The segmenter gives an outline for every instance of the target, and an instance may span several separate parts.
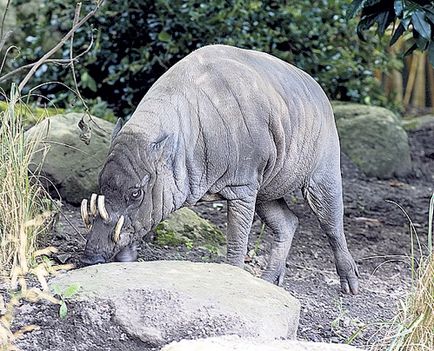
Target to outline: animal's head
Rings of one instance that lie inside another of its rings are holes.
[[[162,217],[162,203],[165,154],[170,153],[170,137],[164,136],[151,143],[141,143],[139,134],[131,133],[123,133],[114,140],[105,164],[99,176],[100,195],[92,194],[90,200],[84,199],[81,205],[81,214],[88,231],[85,251],[81,259],[84,264],[93,264],[114,261],[133,261],[137,258],[136,245],[140,238],[156,226]]]

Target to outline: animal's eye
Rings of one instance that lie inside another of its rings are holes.
[[[130,195],[133,200],[135,200],[141,197],[142,194],[142,190],[140,189],[136,189],[132,191]]]

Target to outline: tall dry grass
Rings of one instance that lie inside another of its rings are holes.
[[[433,241],[433,229],[434,193],[430,201],[429,214],[428,237],[426,254],[423,253],[422,245],[419,241],[413,225],[410,223],[412,239],[412,254],[411,258],[412,276],[412,282],[411,289],[405,300],[401,301],[399,310],[392,322],[392,326],[384,339],[380,345],[376,345],[374,349],[378,350],[397,351],[434,351],[434,264]],[[420,257],[416,259],[416,244],[417,244]]]
[[[22,108],[17,108],[19,96],[16,86],[12,86],[10,96],[7,101],[9,107],[0,114],[1,121],[0,130],[0,273],[3,278],[9,277],[14,278],[26,274],[30,268],[33,253],[36,249],[37,238],[43,233],[46,227],[46,219],[50,217],[50,203],[48,195],[39,183],[36,174],[29,173],[29,168],[36,145],[43,145],[39,142],[43,135],[35,135],[31,138],[25,138],[22,117],[25,106],[21,104]]]

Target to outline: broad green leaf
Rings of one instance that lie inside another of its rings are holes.
[[[66,318],[68,311],[66,304],[64,301],[62,301],[59,309],[59,315],[61,319],[62,319]]]
[[[403,11],[404,1],[402,0],[395,0],[394,3],[394,9],[395,13],[398,18],[402,15]]]
[[[74,283],[70,285],[69,285],[67,289],[64,291],[63,296],[65,298],[70,298],[76,294],[80,290],[81,286],[79,283]]]
[[[158,39],[163,42],[169,42],[171,39],[171,37],[169,33],[163,31],[158,34]]]
[[[431,36],[431,29],[430,25],[425,19],[425,13],[420,10],[416,10],[412,15],[412,21],[414,28],[420,35],[422,37],[427,40],[430,40]]]

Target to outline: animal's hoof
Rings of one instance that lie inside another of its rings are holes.
[[[349,253],[342,257],[337,263],[337,270],[340,277],[341,291],[346,294],[350,294],[354,295],[358,294],[359,286],[358,279],[359,275],[357,267],[351,255]]]
[[[357,276],[348,276],[346,277],[341,277],[340,279],[341,287],[341,291],[346,294],[350,294],[354,295],[358,294],[359,285]]]
[[[265,270],[261,277],[263,279],[269,282],[278,286],[282,286],[284,281],[285,273],[286,273],[285,268],[278,268],[280,269],[268,270],[270,269]]]

